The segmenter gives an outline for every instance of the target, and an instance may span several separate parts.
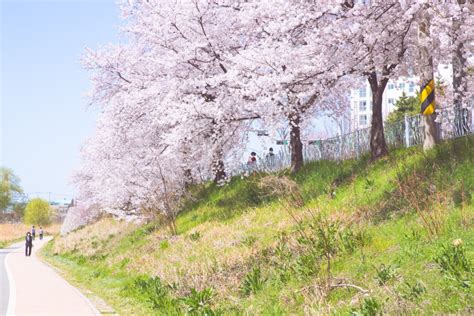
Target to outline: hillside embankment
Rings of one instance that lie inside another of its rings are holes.
[[[259,174],[244,178],[235,178],[223,188],[208,184],[192,188],[192,195],[177,219],[178,234],[174,236],[158,221],[141,226],[107,218],[52,241],[43,253],[45,259],[63,271],[70,281],[91,291],[105,300],[120,314],[273,314],[338,314],[375,315],[380,313],[397,314],[473,314],[474,204],[474,137],[464,137],[440,145],[425,154],[420,148],[393,150],[388,157],[373,163],[366,158],[337,162],[321,161],[307,164],[297,175],[281,174]]]

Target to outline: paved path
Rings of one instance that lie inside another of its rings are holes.
[[[50,267],[39,260],[35,253],[51,238],[45,238],[43,241],[35,240],[31,258],[25,256],[23,243],[18,244],[6,252],[4,264],[9,278],[9,289],[8,306],[6,310],[3,306],[4,301],[2,292],[0,315],[95,315],[99,314],[87,299],[76,289],[69,284]],[[0,283],[4,283],[4,274],[0,273],[1,278]]]
[[[5,268],[5,259],[8,253],[14,249],[19,247],[19,245],[15,245],[4,249],[0,249],[0,315],[5,315],[7,311],[10,294],[10,287],[7,272]]]

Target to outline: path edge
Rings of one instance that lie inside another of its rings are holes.
[[[95,315],[102,315],[102,314],[86,295],[83,294],[78,288],[74,286],[61,274],[61,270],[57,268],[48,262],[44,259],[42,254],[39,254],[37,251],[37,256],[39,260],[49,268],[67,283],[69,287],[70,287],[79,294],[83,300],[85,300],[89,306],[93,311]],[[54,240],[53,236],[47,243],[48,243]]]
[[[5,257],[5,259],[4,264],[8,280],[9,286],[9,298],[6,313],[6,315],[14,315],[14,313],[16,302],[16,288],[12,273],[9,267],[8,262],[9,256],[10,256],[12,252],[9,252]]]

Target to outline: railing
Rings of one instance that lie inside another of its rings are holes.
[[[334,160],[338,161],[348,159],[355,158],[370,152],[370,127],[346,134],[322,140],[317,140],[305,145],[303,153],[305,162],[323,160]],[[424,132],[424,128],[422,118],[420,114],[411,116],[405,115],[404,119],[396,122],[384,123],[384,132],[386,141],[388,146],[395,148],[416,146],[423,144]],[[462,109],[451,109],[438,112],[438,130],[440,139],[452,139],[474,133],[474,120],[472,116],[472,110],[464,108]],[[231,174],[249,174],[255,171],[276,171],[287,168],[291,165],[291,158],[289,147],[285,146],[282,151],[274,156],[268,156],[260,157],[255,164],[243,164]]]

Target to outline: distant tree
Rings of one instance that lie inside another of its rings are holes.
[[[24,221],[26,224],[39,225],[46,225],[51,222],[51,218],[52,212],[50,206],[48,202],[40,198],[36,198],[31,200],[27,205],[25,210]]]
[[[0,167],[0,210],[4,210],[11,204],[13,195],[16,193],[22,193],[22,189],[20,185],[20,179],[15,175],[11,169],[3,167]]]
[[[404,92],[401,97],[396,101],[395,106],[395,111],[389,114],[387,121],[390,122],[394,122],[399,121],[403,119],[405,114],[414,115],[419,113],[419,98],[411,96],[409,98]]]
[[[23,219],[23,218],[25,214],[26,203],[22,202],[18,203],[15,203],[13,206],[13,210],[17,219],[19,220]]]

